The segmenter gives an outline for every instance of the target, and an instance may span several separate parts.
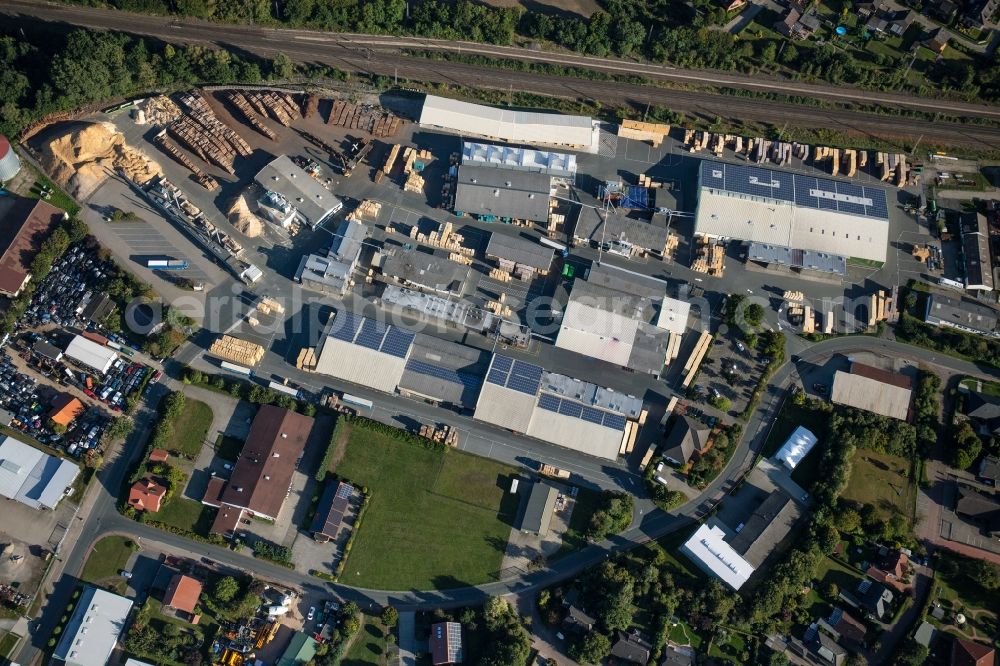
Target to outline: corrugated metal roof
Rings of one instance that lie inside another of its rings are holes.
[[[426,95],[420,117],[420,125],[438,127],[459,133],[490,138],[506,142],[541,145],[554,145],[589,149],[595,142],[596,131],[593,120],[589,117],[501,109],[432,95]]]
[[[54,509],[64,496],[64,491],[70,487],[79,473],[79,467],[67,460],[51,456],[10,436],[0,435],[0,495],[20,502],[34,509]]]
[[[463,164],[458,169],[454,209],[458,212],[479,215],[492,215],[497,217],[522,220],[547,221],[550,207],[551,176],[543,173],[510,170],[472,164]]]
[[[996,310],[976,303],[972,303],[938,294],[932,294],[928,296],[927,310],[925,314],[925,321],[933,325],[954,327],[995,337],[998,324],[998,314]]]
[[[782,246],[751,242],[748,249],[748,259],[768,264],[773,263],[792,267],[844,275],[847,269],[847,259],[842,256],[825,253],[799,249],[794,249]]]
[[[399,390],[444,403],[466,407],[474,407],[490,360],[489,352],[425,334],[416,334],[406,366],[398,385]]]
[[[537,150],[514,146],[490,144],[463,141],[462,164],[470,164],[517,170],[532,171],[565,178],[574,179],[577,172],[576,156],[571,154]]]
[[[532,487],[520,526],[521,531],[531,532],[543,537],[547,535],[559,492],[554,486],[544,480],[535,482]]]
[[[537,399],[537,395],[531,395],[491,383],[486,381],[482,386],[476,406],[474,418],[489,423],[520,433],[526,433],[529,428]]]
[[[531,436],[580,452],[607,460],[616,460],[620,448],[624,431],[609,428],[575,417],[536,408],[527,433]]]
[[[65,356],[102,373],[106,373],[110,367],[118,357],[117,353],[112,349],[99,344],[77,334],[72,340],[65,350]]]
[[[615,212],[604,212],[588,206],[580,206],[573,234],[575,238],[588,241],[601,242],[622,241],[648,251],[660,253],[664,251],[669,234],[668,229],[664,226],[659,226],[644,220],[630,218]]]
[[[398,385],[405,369],[406,359],[384,353],[331,337],[325,337],[319,355],[316,372],[388,393],[393,393]]]
[[[55,659],[65,662],[66,666],[104,666],[108,661],[127,622],[133,603],[130,599],[87,585],[81,595],[53,655]]]
[[[255,181],[263,188],[281,195],[304,216],[310,226],[316,226],[342,207],[342,202],[314,178],[293,163],[287,155],[281,155],[265,166],[256,174]]]
[[[468,266],[426,253],[415,250],[396,249],[395,254],[384,254],[381,260],[381,272],[386,276],[413,286],[437,292],[459,294],[463,293],[471,268]]]
[[[831,395],[832,403],[846,405],[901,420],[907,420],[912,390],[857,374],[853,374],[838,370],[835,374]]]

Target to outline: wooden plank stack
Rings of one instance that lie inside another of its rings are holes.
[[[277,138],[276,134],[259,120],[254,109],[240,91],[234,91],[229,94],[229,99],[240,111],[243,116],[252,127],[260,133],[272,140]]]
[[[264,349],[261,345],[227,335],[223,335],[210,346],[208,353],[216,357],[247,367],[253,367],[263,358]]]
[[[366,105],[358,105],[341,100],[334,100],[327,124],[344,127],[348,129],[359,130],[369,133],[376,137],[386,138],[394,136],[402,123],[398,117],[377,107]]]
[[[301,349],[296,360],[296,368],[308,371],[315,371],[318,363],[318,360],[315,347],[307,347]]]
[[[218,182],[211,176],[205,173],[184,153],[166,136],[166,132],[162,131],[154,138],[154,142],[162,149],[177,160],[181,164],[189,169],[194,174],[196,181],[210,191],[213,191],[219,187]]]
[[[319,97],[313,94],[307,94],[303,96],[302,113],[303,118],[308,119],[315,115],[318,109]]]
[[[186,113],[167,128],[170,134],[206,162],[215,164],[229,173],[234,174],[233,162],[237,154],[247,158],[252,152],[250,146],[231,128],[221,122],[200,94],[188,93],[180,96],[179,100]]]

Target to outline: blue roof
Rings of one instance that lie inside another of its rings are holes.
[[[414,333],[381,322],[346,310],[342,310],[337,313],[330,330],[330,336],[336,339],[363,347],[399,358],[406,358],[414,338]]]
[[[804,208],[829,211],[887,221],[889,216],[886,189],[818,177],[773,170],[759,166],[741,165],[705,160],[700,169],[701,187],[742,195],[746,195],[771,199]]]

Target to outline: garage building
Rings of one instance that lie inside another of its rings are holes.
[[[118,358],[118,354],[112,349],[76,334],[65,350],[65,356],[81,365],[92,369],[102,374],[106,374]]]
[[[596,152],[599,134],[595,122],[590,117],[511,110],[482,105],[426,94],[418,123],[423,127],[433,127],[464,135],[483,137],[505,143],[566,147],[587,152]]]
[[[747,165],[736,165],[713,161],[702,161],[699,174],[699,199],[695,220],[695,232],[715,238],[739,240],[880,262],[886,261],[889,228],[887,195],[884,189]]]

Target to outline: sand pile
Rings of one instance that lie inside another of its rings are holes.
[[[47,172],[74,197],[80,200],[85,199],[97,189],[110,174],[120,169],[131,179],[141,184],[153,177],[162,174],[161,167],[140,151],[125,144],[124,137],[109,123],[74,124],[66,133],[52,139],[42,147],[42,164]]]
[[[228,211],[228,218],[230,222],[236,230],[250,238],[254,238],[260,236],[263,230],[261,220],[256,215],[252,213],[243,195],[239,195],[234,200]]]

